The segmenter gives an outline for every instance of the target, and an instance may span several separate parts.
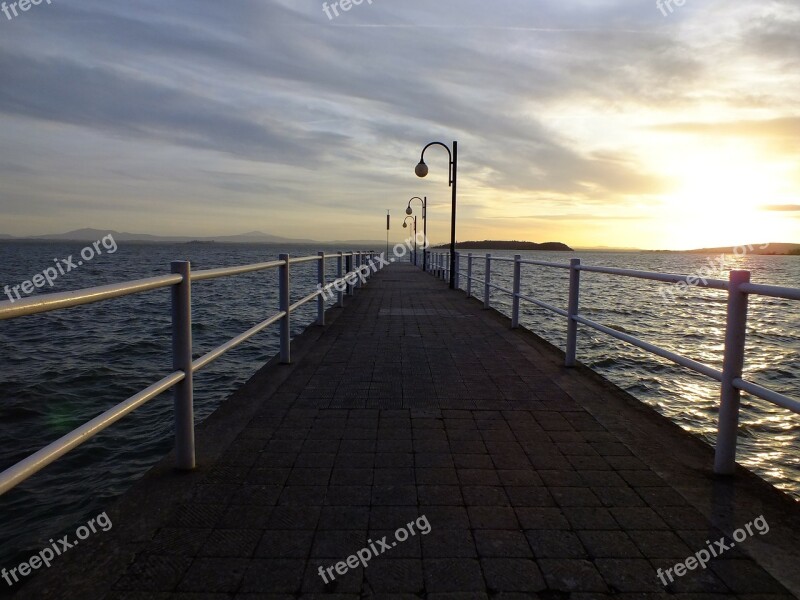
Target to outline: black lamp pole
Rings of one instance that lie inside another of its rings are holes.
[[[417,266],[417,217],[413,215],[413,219],[409,214],[405,219],[403,223],[403,228],[407,228],[407,222],[409,218],[413,220],[414,244],[414,251],[413,260],[411,261],[414,266]]]
[[[440,142],[434,142],[430,143],[423,148],[420,161],[414,170],[418,177],[425,177],[428,173],[428,168],[424,161],[424,156],[425,152],[430,146],[437,145],[444,147],[448,152],[450,159],[450,172],[449,183],[452,193],[451,229],[450,252],[450,275],[449,288],[455,289],[455,262],[456,218],[457,196],[457,141],[453,141],[452,152],[448,146]]]
[[[410,199],[406,211],[406,215],[411,215],[413,212],[411,208],[411,202],[416,199],[422,203],[423,232],[425,243],[423,247],[423,271],[427,272],[427,250],[428,246],[427,235],[427,195],[423,198],[416,196]],[[415,224],[415,235],[416,233],[416,222]]]

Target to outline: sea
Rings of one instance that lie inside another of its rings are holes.
[[[171,372],[170,293],[167,289],[46,314],[0,321],[0,470],[5,469]],[[166,392],[0,498],[0,567],[8,568],[103,511],[173,447],[172,395]],[[100,243],[89,253],[84,242],[4,242],[0,243],[0,286],[17,286],[52,267],[63,266],[51,287],[46,281],[39,293],[60,292],[167,274],[172,260],[191,260],[193,270],[240,265],[272,260],[285,251],[297,257],[341,250],[335,247],[200,243]],[[581,313],[588,318],[720,369],[723,357],[726,292],[585,272],[581,276]],[[579,327],[577,359],[713,446],[720,387],[715,382],[594,330]],[[520,252],[523,258],[568,264],[570,258],[580,258],[583,264],[727,279],[730,269],[750,269],[753,282],[800,288],[800,257],[758,255],[734,250],[724,255],[639,252]],[[193,284],[194,351],[196,358],[277,312],[277,272],[273,270]],[[745,378],[800,400],[800,302],[754,296],[750,300]],[[800,498],[800,415],[747,395],[743,396],[737,460],[795,498]],[[277,328],[270,328],[195,375],[195,411],[200,422],[278,351]],[[524,264],[522,271],[522,293],[565,309],[567,301],[568,271]],[[558,347],[565,348],[566,319],[522,301],[521,324]],[[316,288],[316,262],[292,266],[293,302]],[[513,256],[516,252],[475,250],[473,292],[482,294],[483,260],[478,256]],[[293,315],[292,335],[298,335],[316,317],[313,302]],[[493,283],[511,289],[512,264],[505,262],[492,263]],[[491,303],[500,311],[510,315],[511,298],[494,289]],[[334,260],[328,262],[328,278],[334,277]]]

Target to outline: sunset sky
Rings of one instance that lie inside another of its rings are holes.
[[[459,239],[517,239],[564,242],[577,247],[602,246],[679,249],[761,242],[800,242],[800,4],[795,0],[689,0],[664,16],[654,0],[437,0],[368,0],[330,19],[318,0],[153,1],[52,0],[9,19],[0,12],[0,233],[22,236],[61,232],[81,227],[167,235],[227,235],[259,230],[283,236],[320,239],[382,239],[387,207],[395,216],[393,238],[401,238],[400,217],[410,196],[428,195],[431,240],[444,241],[450,233],[446,151],[433,147],[425,157],[431,173],[424,181],[413,174],[422,147],[429,141],[459,141]]]

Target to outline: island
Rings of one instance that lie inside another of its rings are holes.
[[[572,252],[574,250],[565,244],[558,242],[553,242],[537,243],[525,241],[511,241],[486,240],[482,241],[474,241],[456,242],[456,249],[489,249],[504,250],[549,251]],[[445,249],[449,248],[449,243],[432,247],[438,249]]]

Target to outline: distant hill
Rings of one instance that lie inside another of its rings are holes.
[[[563,243],[557,242],[538,243],[522,241],[511,241],[486,240],[482,241],[473,241],[459,242],[455,245],[457,249],[486,249],[509,250],[528,250],[551,251],[573,251],[573,249]],[[448,244],[437,246],[434,248],[449,248]]]
[[[710,248],[706,248],[682,251],[677,251],[661,250],[656,252],[674,252],[694,254],[740,254],[763,255],[784,255],[793,254],[793,251],[800,249],[800,244],[794,243],[755,243],[753,244],[734,247],[729,246]]]
[[[332,242],[321,242],[314,240],[282,237],[258,231],[254,231],[237,235],[203,237],[189,236],[163,236],[85,228],[64,233],[39,236],[17,237],[6,234],[0,234],[0,239],[9,240],[33,240],[76,241],[86,242],[98,240],[107,235],[111,234],[116,242],[185,243],[258,243],[281,244],[358,245],[373,245],[382,247],[385,241],[371,240],[347,240]]]

